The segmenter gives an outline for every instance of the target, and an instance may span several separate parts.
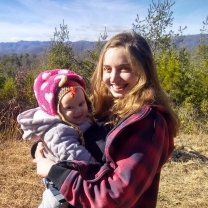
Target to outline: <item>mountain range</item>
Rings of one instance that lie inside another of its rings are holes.
[[[50,41],[26,41],[20,40],[22,41],[14,42],[0,42],[0,57],[2,57],[4,55],[10,55],[14,53],[19,54],[26,54],[24,53],[33,54],[43,54],[45,50],[49,49],[50,45]],[[70,42],[70,44],[75,54],[79,54],[81,52],[93,49],[97,42],[83,41],[78,41],[76,42]]]
[[[48,49],[50,45],[50,41],[19,41],[17,42],[0,42],[0,58],[4,55],[11,55],[12,53],[21,54],[27,53],[30,54],[40,54],[44,53],[44,51]],[[200,35],[202,34],[199,34],[195,35],[190,35],[182,36],[183,42],[179,42],[179,38],[174,41],[178,49],[182,46],[188,49],[189,50],[193,50],[200,43],[200,39],[202,36],[204,40],[208,40],[208,34]],[[85,41],[78,41],[76,42],[70,42],[70,44],[76,56],[83,52],[91,50],[94,48],[97,42]]]

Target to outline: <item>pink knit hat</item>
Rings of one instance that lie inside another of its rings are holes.
[[[53,70],[48,70],[43,72],[39,74],[35,80],[33,88],[35,93],[36,98],[38,102],[39,107],[44,111],[50,115],[58,115],[57,110],[55,96],[56,92],[58,88],[63,86],[67,81],[75,81],[80,84],[80,85],[85,91],[86,87],[86,86],[84,81],[82,77],[78,75],[74,72],[67,69],[51,69]]]

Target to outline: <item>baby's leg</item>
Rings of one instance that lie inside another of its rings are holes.
[[[38,208],[66,208],[70,205],[66,202],[60,203],[52,193],[50,189],[46,189],[43,193],[42,197],[42,201]]]

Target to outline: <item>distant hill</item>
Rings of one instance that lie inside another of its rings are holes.
[[[180,38],[176,39],[175,42],[177,48],[184,47],[188,49],[188,50],[192,50],[196,48],[199,45],[200,41],[200,40],[202,37],[204,44],[206,40],[206,44],[208,40],[208,34],[202,34],[204,35],[198,34],[194,35],[189,35],[183,36],[181,37],[183,41],[180,44],[179,40],[180,42]]]
[[[29,54],[43,54],[45,50],[47,50],[48,49],[50,45],[50,41],[19,41],[17,42],[4,42],[6,43],[1,42],[0,45],[0,57],[2,57],[4,55],[9,55],[13,53],[20,54],[28,53]],[[70,44],[75,54],[76,55],[77,55],[84,51],[91,50],[94,48],[97,42],[83,41],[78,41],[76,42],[71,42]]]
[[[45,49],[50,45],[50,41],[46,41],[42,42],[38,41],[20,41],[18,42],[10,42],[0,43],[0,54],[6,54],[6,55],[14,53],[19,54],[23,53],[34,54],[39,54],[44,52],[44,48]]]
[[[44,53],[45,50],[49,48],[50,44],[50,41],[21,41],[17,42],[4,42],[6,43],[1,42],[0,45],[0,58],[4,55],[9,55],[13,53],[20,54],[28,53],[29,54],[40,54]],[[177,48],[183,46],[188,49],[191,50],[195,48],[199,43],[201,35],[197,34],[198,35],[189,35],[183,36],[183,41],[181,44],[178,39],[175,41]],[[76,42],[72,42],[70,43],[72,47],[75,54],[76,55],[78,55],[83,52],[88,50],[92,50],[96,44],[96,42],[84,41],[78,41]],[[203,34],[204,39],[208,40],[208,34],[204,35]]]

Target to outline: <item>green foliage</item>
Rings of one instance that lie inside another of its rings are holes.
[[[19,71],[16,75],[15,80],[15,84],[18,90],[18,94],[16,98],[16,100],[19,100],[19,102],[23,102],[30,106],[34,106],[36,104],[36,100],[34,95],[33,88],[34,81],[38,73],[33,70],[32,70],[27,72]]]
[[[148,15],[144,20],[140,20],[139,15],[137,15],[136,22],[133,26],[133,29],[144,37],[149,43],[152,49],[161,85],[164,90],[172,101],[180,116],[182,127],[184,131],[190,132],[203,127],[208,130],[207,120],[208,86],[208,80],[207,76],[208,72],[208,40],[204,38],[203,34],[202,34],[200,44],[195,51],[191,52],[181,46],[183,46],[183,40],[182,35],[183,31],[186,27],[183,28],[179,27],[180,38],[178,34],[174,34],[172,30],[167,30],[167,28],[172,28],[173,20],[171,8],[175,3],[170,0],[165,0],[156,2],[155,4],[153,0],[148,10]],[[203,28],[201,32],[206,34],[208,23],[208,16],[205,22],[203,20]],[[174,38],[179,37],[180,49],[176,49],[174,45]]]
[[[206,117],[208,117],[208,99],[203,99],[200,106],[201,111],[205,114]]]
[[[136,24],[133,24],[133,29],[147,39],[152,49],[160,82],[164,90],[173,102],[174,107],[178,112],[181,122],[183,131],[187,133],[192,133],[201,130],[208,133],[208,123],[207,121],[208,113],[208,42],[203,33],[207,33],[208,18],[203,22],[203,26],[200,43],[195,50],[189,51],[183,47],[181,42],[180,49],[176,49],[173,44],[173,37],[177,36],[172,31],[166,29],[171,27],[173,21],[171,7],[175,4],[168,0],[164,0],[157,3],[153,2],[148,11],[148,16],[141,22],[137,14]],[[100,36],[94,49],[85,53],[83,57],[76,57],[73,52],[69,38],[69,32],[63,20],[63,24],[60,24],[60,31],[55,28],[54,37],[51,41],[50,47],[41,58],[41,59],[35,55],[23,54],[18,55],[13,53],[11,56],[3,56],[0,62],[0,117],[5,119],[0,120],[0,124],[5,124],[4,127],[8,126],[11,120],[6,115],[16,119],[16,114],[21,111],[37,105],[32,88],[35,78],[41,71],[54,68],[61,68],[70,69],[81,75],[85,79],[87,86],[87,93],[90,93],[90,78],[96,66],[101,51],[108,36],[105,28],[104,34]],[[10,103],[11,108],[7,109],[7,103]],[[182,38],[183,29],[179,29]],[[13,113],[9,114],[12,109],[17,110]]]
[[[208,71],[208,67],[207,63],[208,59],[208,44],[200,44],[192,53],[184,52],[185,50],[181,51],[180,56],[181,67],[183,74],[183,78],[181,83],[177,88],[181,87],[180,90],[183,94],[183,98],[179,104],[181,109],[183,109],[181,116],[181,121],[183,125],[183,129],[186,131],[191,132],[201,129],[205,132],[208,131],[207,119],[208,111],[208,80],[207,75]]]
[[[6,79],[4,78],[6,77],[3,77],[2,67],[2,63],[0,60],[0,90],[2,88],[4,84]]]
[[[192,77],[193,73],[193,67],[190,62],[190,53],[184,48],[180,48],[179,52],[174,48],[170,48],[170,49],[162,51],[158,56],[156,64],[159,78],[161,83],[162,88],[164,89],[176,106],[180,105],[184,102],[186,98],[193,95],[192,91],[193,87],[193,81]]]
[[[181,72],[180,63],[178,57],[177,51],[174,49],[171,50],[167,50],[160,54],[158,58],[157,63],[158,75],[160,79],[161,85],[163,88],[174,101],[178,100],[177,96],[178,97],[180,93],[180,91],[178,88],[178,84],[180,83],[181,79]]]
[[[191,65],[190,60],[190,52],[186,51],[188,50],[184,48],[181,48],[179,51],[178,57],[180,72],[180,80],[176,86],[178,91],[177,98],[177,104],[181,104],[191,93],[189,93],[190,90],[192,86],[192,84],[190,81],[192,77],[193,66]]]
[[[54,36],[52,40],[51,38],[51,42],[50,47],[48,51],[45,51],[46,61],[42,62],[40,65],[41,70],[53,69],[57,68],[68,69],[72,68],[72,67],[76,61],[74,58],[74,56],[69,40],[69,32],[67,28],[67,25],[64,24],[64,20],[63,22],[63,25],[60,24],[60,30],[57,30],[57,28],[55,28]]]
[[[47,69],[60,68],[68,69],[72,67],[73,61],[72,56],[73,58],[73,53],[71,47],[68,45],[64,45],[64,43],[59,43],[54,46],[51,47],[49,51],[48,51],[46,55],[47,57],[47,64],[45,68]]]
[[[173,12],[171,11],[171,7],[176,3],[172,3],[171,0],[164,0],[163,2],[159,1],[156,4],[153,0],[152,3],[149,7],[147,16],[144,20],[140,20],[138,13],[137,15],[136,22],[137,23],[133,24],[133,29],[138,33],[142,35],[149,43],[152,49],[154,55],[158,51],[162,50],[166,50],[166,49],[171,47],[172,42],[173,32],[172,30],[166,31],[168,27],[172,27],[173,21],[173,16],[172,18]]]
[[[208,71],[207,62],[207,56],[206,45],[199,45],[194,52],[190,52],[183,48],[178,51],[174,48],[163,51],[159,54],[157,60],[156,64],[161,85],[173,102],[174,106],[178,109],[183,131],[189,133],[193,132],[197,132],[197,129],[203,129],[203,131],[208,131],[207,124],[208,102],[208,80],[207,75]]]
[[[203,28],[200,30],[202,34],[204,33],[208,33],[208,16],[207,16],[205,21],[201,22],[203,23]]]
[[[17,96],[17,88],[15,84],[15,80],[11,77],[10,77],[8,78],[7,78],[3,85],[3,86],[0,90],[0,100],[4,100],[4,101],[12,99],[16,96]]]
[[[106,27],[103,34],[100,34],[98,41],[93,50],[89,51],[88,50],[85,54],[85,58],[80,62],[76,71],[82,76],[84,77],[87,85],[87,88],[90,88],[90,79],[94,71],[99,58],[100,53],[102,49],[106,42],[107,37],[108,37],[106,29]]]
[[[0,101],[8,101],[14,99],[20,102],[23,102],[28,104],[29,105],[34,105],[35,102],[33,88],[34,80],[36,76],[34,71],[25,72],[21,71],[19,71],[14,78],[11,77],[7,78],[2,87],[0,90]]]
[[[199,123],[197,123],[198,111],[195,107],[193,103],[194,99],[194,97],[190,97],[192,96],[188,97],[187,97],[185,101],[180,106],[178,110],[178,112],[180,119],[182,127],[184,133],[191,133],[195,132],[195,134],[200,127],[200,125],[196,125]]]
[[[201,102],[205,99],[208,100],[208,76],[207,78],[208,70],[208,44],[206,45],[199,45],[195,50],[194,56],[192,59],[192,60],[194,67],[194,75],[193,79],[194,79],[195,88],[194,92],[197,97],[198,97],[198,101]]]
[[[54,46],[60,43],[65,43],[69,41],[69,32],[67,28],[67,25],[64,24],[64,20],[63,19],[63,24],[61,25],[60,23],[60,30],[57,30],[56,26],[55,29],[54,36],[51,40],[51,46]]]
[[[17,72],[20,71],[28,71],[37,68],[38,65],[40,60],[39,61],[39,57],[35,55],[23,54],[18,55],[14,53],[10,56],[6,55],[3,56],[1,60],[1,65],[0,67],[2,75],[4,78],[11,77],[15,78]]]
[[[32,87],[34,82],[35,74],[39,73],[32,69],[34,68],[35,69],[39,63],[39,58],[35,55],[30,55],[26,53],[27,54],[23,54],[17,55],[18,54],[13,54],[10,56],[3,56],[0,63],[0,97],[0,105],[2,101],[3,102],[8,102],[13,99],[14,99],[18,102],[25,102],[25,106],[32,105],[34,105],[35,99],[34,101]]]

